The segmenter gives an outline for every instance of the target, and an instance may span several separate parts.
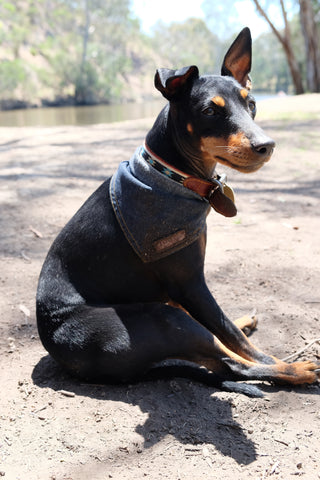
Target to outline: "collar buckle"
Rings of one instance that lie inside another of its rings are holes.
[[[213,187],[210,195],[211,197],[211,194],[219,188],[222,194],[223,192],[224,194],[224,189],[227,182],[227,175],[224,173],[220,174],[222,175],[218,175],[215,177],[211,178],[211,182],[216,185],[214,186]]]

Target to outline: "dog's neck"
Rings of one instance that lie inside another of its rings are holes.
[[[149,163],[152,167],[163,175],[191,190],[207,200],[214,209],[219,213],[225,216],[232,216],[236,215],[237,211],[234,201],[234,196],[232,188],[226,184],[226,176],[225,174],[221,176],[216,175],[209,180],[207,180],[187,174],[169,164],[150,150],[146,143],[140,150],[140,157]]]
[[[210,179],[214,173],[215,165],[211,165],[209,169],[202,160],[199,150],[199,145],[194,145],[187,136],[187,130],[178,127],[172,118],[172,114],[169,103],[160,113],[151,129],[148,133],[146,139],[146,143],[151,150],[159,157],[174,168],[183,172],[187,175],[195,176],[202,179]]]

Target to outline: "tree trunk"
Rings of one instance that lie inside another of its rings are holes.
[[[90,16],[89,0],[84,0],[84,4],[85,24],[83,29],[82,40],[82,55],[79,74],[76,80],[75,91],[75,100],[76,104],[81,105],[86,104],[87,85],[86,72],[87,54],[87,50],[89,38]]]
[[[296,94],[300,94],[304,93],[304,90],[301,73],[294,52],[292,45],[290,28],[287,16],[287,13],[284,5],[284,1],[280,0],[281,9],[285,25],[284,34],[281,34],[272,22],[266,12],[262,7],[259,0],[253,0],[259,14],[266,20],[273,32],[281,43],[286,55],[292,78]],[[305,0],[308,2],[309,0]]]
[[[300,8],[300,19],[301,27],[305,43],[306,54],[307,82],[307,87],[310,92],[320,92],[320,51],[319,38],[315,18],[315,13],[313,9],[312,2],[309,0],[299,0]]]
[[[296,94],[303,94],[304,92],[304,87],[303,85],[301,73],[296,59],[292,47],[291,41],[287,41],[285,37],[282,42],[283,47],[286,54],[287,60],[291,74]]]

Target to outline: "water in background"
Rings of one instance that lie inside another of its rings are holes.
[[[161,100],[159,101],[152,101],[141,103],[132,103],[116,105],[103,105],[76,107],[57,107],[26,109],[6,111],[0,111],[0,126],[13,127],[40,126],[45,127],[63,125],[86,125],[102,123],[109,123],[127,120],[132,120],[141,118],[154,117],[159,113],[160,109],[164,106],[165,102]]]
[[[131,103],[116,105],[102,105],[78,107],[56,107],[14,110],[10,111],[0,111],[0,127],[26,127],[37,126],[46,127],[64,125],[78,125],[76,126],[104,123],[109,123],[150,117],[155,118],[165,104],[165,100],[152,101],[141,103]],[[270,94],[262,95],[259,94],[254,96],[258,100],[260,100],[272,97]]]

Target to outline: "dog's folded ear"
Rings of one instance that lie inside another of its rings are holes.
[[[197,66],[189,66],[178,70],[174,70],[163,68],[159,69],[156,71],[154,83],[156,88],[162,93],[162,95],[170,101],[176,99],[178,99],[179,95],[192,85],[192,83],[195,79],[199,77],[199,72]]]
[[[249,74],[251,69],[252,49],[252,42],[250,30],[246,26],[239,34],[228,50],[224,58],[221,71],[221,75],[226,76],[231,76],[241,84],[244,88],[251,89],[251,82]]]

